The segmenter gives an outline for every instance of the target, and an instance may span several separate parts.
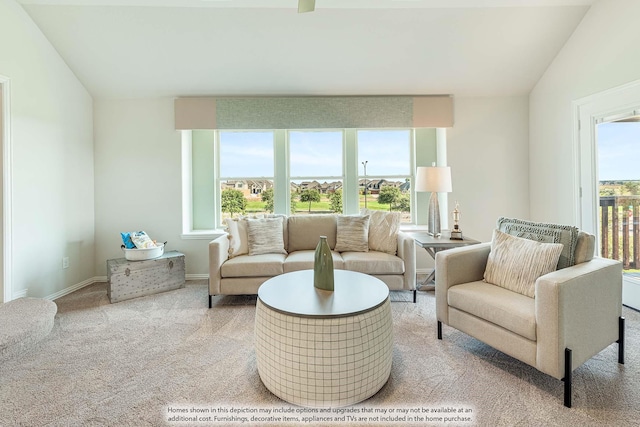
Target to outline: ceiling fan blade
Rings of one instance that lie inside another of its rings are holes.
[[[298,0],[298,13],[302,13],[311,12],[315,10],[315,0]]]

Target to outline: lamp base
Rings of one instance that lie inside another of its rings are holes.
[[[438,196],[436,192],[432,192],[430,197],[429,206],[429,213],[427,233],[432,236],[436,237],[440,237],[441,235],[440,212],[439,207]]]

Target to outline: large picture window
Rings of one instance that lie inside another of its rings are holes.
[[[363,209],[401,212],[403,223],[416,223],[416,193],[411,189],[417,160],[421,164],[429,164],[435,160],[436,136],[435,129],[373,129],[292,130],[233,131],[201,130],[187,131],[183,136],[183,154],[189,161],[183,162],[185,174],[184,235],[203,236],[216,229],[223,227],[226,219],[239,216],[273,213],[291,215],[330,213],[357,214]]]

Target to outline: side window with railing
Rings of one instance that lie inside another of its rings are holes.
[[[601,195],[599,205],[600,228],[601,240],[600,244],[602,257],[622,261],[624,270],[640,270],[640,195],[611,195],[605,196]],[[603,189],[615,187],[624,188],[624,183],[600,182],[602,195]],[[640,186],[640,182],[636,183]]]

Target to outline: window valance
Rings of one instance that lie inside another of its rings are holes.
[[[449,95],[433,95],[429,96],[371,96],[255,97],[180,97],[175,99],[175,128],[179,130],[200,129],[310,129],[341,128],[405,128],[409,127],[422,128],[431,127],[444,128],[453,126],[453,97]]]

